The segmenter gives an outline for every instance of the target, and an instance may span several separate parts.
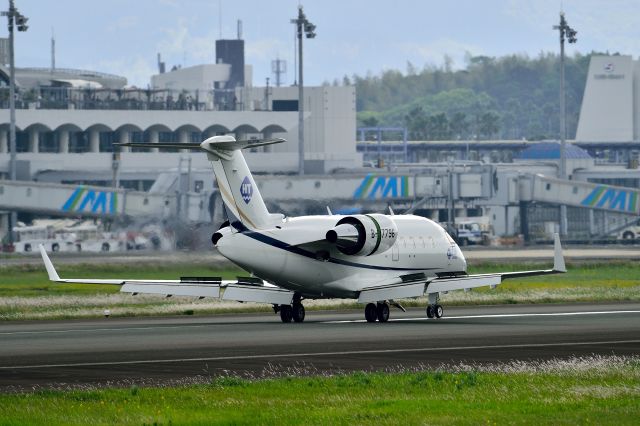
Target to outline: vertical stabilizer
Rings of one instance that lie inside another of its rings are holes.
[[[231,136],[215,136],[204,141],[201,146],[207,153],[208,157],[212,164],[222,199],[229,215],[231,223],[237,228],[241,226],[251,229],[261,229],[272,226],[275,215],[270,215],[263,200],[259,190],[248,167],[241,151],[243,146],[240,142],[235,146],[236,140]]]

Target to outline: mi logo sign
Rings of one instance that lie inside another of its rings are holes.
[[[591,191],[591,192],[581,203],[582,206],[612,210],[621,212],[638,214],[638,192],[630,190],[624,190],[609,188],[605,186],[598,186]]]
[[[60,210],[67,212],[79,212],[99,214],[117,214],[117,193],[109,191],[97,191],[79,185],[76,189],[66,201]]]
[[[371,199],[398,198],[405,198],[409,196],[409,181],[407,176],[378,176],[374,174],[368,174],[362,181],[356,190],[353,197],[355,199]]]

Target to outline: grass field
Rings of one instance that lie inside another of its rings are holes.
[[[206,383],[169,387],[43,391],[15,394],[0,394],[0,425],[153,424],[329,424],[333,425],[386,424],[412,425],[416,424],[469,425],[500,424],[565,425],[588,424],[637,425],[640,417],[640,358],[594,357],[567,360],[508,364],[489,366],[457,366],[432,370],[417,370],[392,373],[363,373],[318,377],[302,377],[286,372],[277,378],[245,379],[234,377],[207,379]]]
[[[191,298],[166,298],[161,296],[145,295],[134,296],[119,293],[119,286],[55,284],[49,281],[42,265],[22,265],[0,267],[0,320],[95,317],[103,315],[103,309],[109,309],[112,316],[157,315],[189,315],[203,313],[253,311],[271,311],[269,306],[253,304],[242,304],[206,299],[198,301]],[[569,273],[565,274],[509,280],[494,290],[484,288],[468,292],[452,292],[442,297],[442,303],[450,305],[473,304],[522,303],[537,303],[640,300],[640,263],[631,261],[568,265]],[[182,276],[221,276],[228,279],[247,274],[239,269],[217,269],[204,263],[172,264],[138,264],[60,265],[59,272],[62,277],[139,278],[155,278],[170,279]],[[503,264],[488,263],[470,266],[469,273],[481,273],[541,268],[535,264]],[[355,308],[360,306],[349,300],[327,301],[307,301],[307,309],[325,309],[329,307]],[[406,302],[406,306],[426,306],[425,298]]]

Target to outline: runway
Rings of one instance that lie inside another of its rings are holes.
[[[514,305],[471,307],[445,307],[445,318],[428,321],[422,309],[411,309],[404,313],[394,309],[389,323],[364,323],[360,311],[336,312],[308,312],[304,324],[282,324],[274,314],[241,314],[200,317],[141,318],[7,323],[0,325],[0,390],[30,389],[34,386],[48,386],[92,384],[158,383],[196,376],[216,376],[226,374],[260,374],[266,368],[284,368],[303,365],[318,371],[339,371],[368,370],[421,365],[436,367],[443,363],[470,362],[480,363],[600,354],[640,355],[640,303],[610,303],[606,304]]]

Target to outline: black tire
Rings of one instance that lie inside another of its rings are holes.
[[[440,305],[438,304],[434,306],[434,312],[435,318],[441,318],[443,315],[443,307]]]
[[[427,305],[426,310],[427,317],[431,319],[432,318],[434,318],[435,314],[433,305]]]
[[[625,231],[622,236],[623,239],[626,240],[633,240],[635,237],[634,233],[630,231]]]
[[[292,307],[289,305],[280,305],[280,317],[282,322],[285,323],[290,323],[292,320],[293,313],[292,312]]]
[[[365,318],[367,322],[375,322],[377,319],[377,309],[375,304],[371,303],[370,303],[366,305],[365,310]]]
[[[305,309],[302,303],[294,303],[292,309],[292,317],[294,322],[299,323],[303,322],[305,318]]]
[[[386,303],[379,303],[376,308],[377,312],[377,317],[379,322],[387,322],[389,318],[389,305]]]
[[[52,252],[58,252],[59,250],[59,245],[58,243],[54,243],[53,245],[52,243]]]
[[[110,250],[110,245],[107,243],[103,243],[101,249],[104,252],[109,252]]]
[[[31,244],[25,244],[24,247],[24,251],[26,252],[30,252],[32,251],[32,247]]]

